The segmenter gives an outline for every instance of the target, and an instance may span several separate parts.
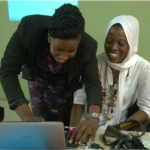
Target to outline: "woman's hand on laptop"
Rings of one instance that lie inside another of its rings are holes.
[[[22,121],[29,122],[41,122],[45,121],[45,119],[40,117],[32,116],[25,116]]]
[[[86,140],[87,138],[91,138],[91,142],[93,145],[94,141],[96,132],[98,128],[99,122],[99,120],[95,118],[91,117],[86,118],[88,119],[79,122],[71,137],[69,141],[69,143],[73,143],[71,142],[75,141],[75,144],[80,144]]]
[[[24,104],[17,106],[15,109],[16,112],[21,119],[22,121],[31,122],[40,122],[45,121],[44,118],[34,116],[31,111],[27,103],[24,103]]]

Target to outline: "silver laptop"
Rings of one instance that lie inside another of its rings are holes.
[[[64,131],[64,127],[63,123],[59,122],[0,122],[0,149],[64,149],[66,148],[66,144]]]

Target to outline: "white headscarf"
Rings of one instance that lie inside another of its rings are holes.
[[[118,16],[111,20],[108,24],[106,28],[105,36],[105,40],[110,29],[113,25],[117,23],[121,24],[122,27],[126,36],[129,46],[129,50],[127,55],[123,61],[122,63],[111,63],[106,54],[106,59],[109,66],[115,69],[120,71],[119,78],[119,88],[117,96],[117,100],[116,107],[113,119],[109,120],[104,126],[111,125],[118,123],[119,121],[122,109],[122,106],[124,93],[125,79],[129,68],[133,66],[137,61],[139,57],[136,53],[137,53],[138,47],[139,28],[139,23],[137,19],[135,17],[127,15],[121,15],[123,16]]]

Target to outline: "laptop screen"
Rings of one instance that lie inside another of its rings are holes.
[[[62,122],[0,122],[0,148],[5,149],[62,149],[66,148],[66,144],[64,130],[64,126]]]

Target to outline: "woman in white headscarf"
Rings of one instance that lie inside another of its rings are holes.
[[[143,122],[150,118],[150,65],[148,61],[137,55],[138,46],[139,28],[139,22],[135,17],[122,15],[114,18],[108,24],[106,28],[105,37],[105,42],[104,46],[105,48],[105,52],[97,56],[98,62],[98,66],[101,83],[102,81],[103,93],[103,105],[99,119],[99,126],[105,129],[109,125],[113,125],[119,123],[128,119],[134,119],[140,121],[138,122]],[[83,89],[77,90],[74,95],[74,103],[72,111],[71,120],[71,125],[76,125],[79,120],[81,116],[84,103],[86,107],[86,96],[84,89],[84,84]],[[128,108],[134,104],[137,99],[137,105],[140,109],[131,116],[132,117],[127,118]],[[84,112],[81,119],[88,119],[88,116],[95,117],[94,115],[88,115],[85,106],[84,108]],[[79,109],[78,114],[74,115],[74,109]]]

